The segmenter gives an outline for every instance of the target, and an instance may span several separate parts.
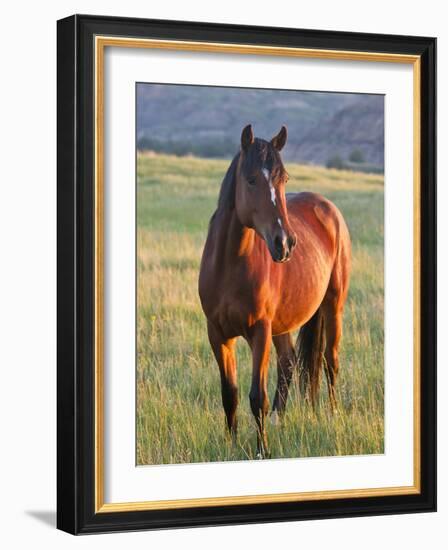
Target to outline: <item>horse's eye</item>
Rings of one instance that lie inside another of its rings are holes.
[[[247,178],[247,180],[249,184],[249,185],[254,186],[256,183],[256,177],[251,177]]]

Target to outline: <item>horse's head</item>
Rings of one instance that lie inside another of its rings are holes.
[[[286,206],[285,191],[285,186],[288,176],[279,153],[286,143],[287,135],[286,126],[282,127],[280,131],[270,142],[254,137],[252,126],[248,125],[243,129],[241,137],[241,153],[236,176],[235,205],[239,220],[243,225],[255,230],[265,241],[274,262],[284,262],[289,259],[296,244],[296,236],[289,223]]]

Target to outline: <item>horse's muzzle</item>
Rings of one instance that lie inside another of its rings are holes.
[[[297,237],[293,234],[287,236],[283,231],[282,234],[276,236],[273,240],[269,239],[267,242],[270,253],[274,262],[281,263],[287,262],[291,258],[292,254],[297,242]]]

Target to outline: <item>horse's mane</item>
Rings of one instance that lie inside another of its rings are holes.
[[[238,162],[240,156],[240,152],[238,152],[233,159],[225,175],[221,185],[218,201],[217,211],[227,209],[225,210],[230,210],[234,208],[235,204],[236,171]]]

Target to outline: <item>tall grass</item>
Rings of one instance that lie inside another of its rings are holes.
[[[237,443],[233,446],[225,432],[218,370],[207,339],[205,318],[200,307],[197,289],[198,270],[209,219],[215,208],[220,183],[228,166],[228,161],[139,154],[137,190],[137,278],[137,464],[156,464],[253,459],[255,454],[255,427],[248,400],[252,358],[243,340],[237,346],[240,403],[238,410],[239,430]],[[322,193],[339,207],[348,223],[353,245],[353,270],[348,300],[344,316],[344,331],[340,358],[341,368],[337,386],[339,409],[335,416],[330,413],[326,388],[323,382],[316,412],[300,396],[294,379],[284,420],[280,426],[267,425],[272,458],[345,455],[382,453],[384,448],[383,293],[383,176],[340,171],[291,164],[286,167],[290,175],[288,191],[310,190]],[[275,357],[272,351],[268,390],[272,399],[276,381]]]

